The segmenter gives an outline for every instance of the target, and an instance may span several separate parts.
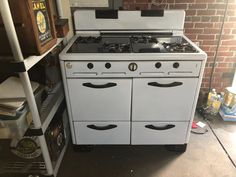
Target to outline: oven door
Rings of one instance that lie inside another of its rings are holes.
[[[142,78],[138,79],[134,79],[133,86],[133,99],[132,120],[135,121],[186,121],[190,120],[191,114],[193,108],[193,104],[196,92],[198,78],[155,78],[151,79],[147,78]]]
[[[76,121],[130,121],[131,97],[131,87],[132,79],[68,79],[69,96],[71,104],[73,120]]]

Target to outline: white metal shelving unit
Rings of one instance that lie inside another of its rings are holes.
[[[15,62],[23,62],[26,72],[20,72],[19,74],[24,90],[30,111],[31,111],[34,125],[34,129],[40,129],[44,133],[49,125],[52,119],[64,98],[63,90],[62,87],[62,83],[58,84],[54,94],[50,99],[49,95],[49,101],[51,101],[52,106],[48,110],[44,110],[38,111],[33,91],[30,82],[28,71],[31,68],[41,60],[59,44],[64,40],[62,39],[58,39],[56,44],[49,50],[41,56],[29,56],[28,58],[24,58],[22,53],[18,39],[16,33],[10,9],[8,0],[0,0],[0,13],[2,17],[4,25],[7,30],[6,31],[12,51]],[[67,147],[69,138],[67,137],[65,145],[57,161],[52,163],[44,134],[38,137],[41,149],[47,172],[47,176],[56,176],[61,162]]]

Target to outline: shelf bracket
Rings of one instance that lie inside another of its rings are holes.
[[[0,72],[3,73],[17,73],[26,72],[26,68],[24,62],[1,62],[0,65]]]

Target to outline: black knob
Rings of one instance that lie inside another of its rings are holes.
[[[163,65],[159,62],[157,62],[155,65],[156,68],[159,68]]]
[[[130,63],[128,67],[130,71],[136,71],[138,67],[139,66],[135,63]]]
[[[173,68],[179,68],[179,64],[180,63],[176,62],[173,64]]]
[[[88,63],[87,66],[90,70],[91,69],[95,66],[91,63]]]
[[[105,66],[107,69],[111,68],[111,64],[110,63],[106,63]]]

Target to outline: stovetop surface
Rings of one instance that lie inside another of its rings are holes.
[[[83,37],[79,36],[72,45],[66,53],[197,53],[198,51],[188,42],[184,38],[180,36],[168,36],[146,35],[103,35],[105,36],[91,37],[93,36]]]

